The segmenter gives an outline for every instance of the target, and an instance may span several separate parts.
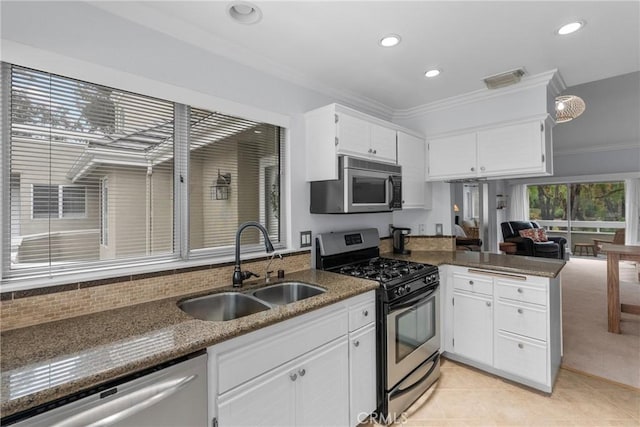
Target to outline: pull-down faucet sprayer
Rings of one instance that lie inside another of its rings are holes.
[[[240,247],[240,238],[243,230],[249,227],[254,227],[259,229],[262,233],[264,237],[265,248],[267,253],[273,252],[274,248],[268,236],[267,230],[258,222],[250,221],[251,222],[246,222],[240,225],[236,233],[235,244],[235,264],[232,282],[234,287],[242,287],[243,281],[252,277],[259,277],[258,275],[249,271],[241,272]]]

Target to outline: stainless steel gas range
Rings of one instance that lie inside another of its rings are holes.
[[[377,281],[381,284],[377,292],[377,361],[378,371],[377,380],[378,412],[375,416],[379,422],[390,423],[397,418],[438,379],[440,362],[439,355],[440,343],[439,282],[438,267],[431,265],[380,257],[379,252],[380,241],[377,228],[319,234],[316,238],[316,268]]]

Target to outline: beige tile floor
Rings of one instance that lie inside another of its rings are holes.
[[[448,360],[443,360],[440,380],[407,411],[408,417],[403,426],[640,426],[640,391],[611,382],[563,369],[559,373],[553,392],[550,396]]]

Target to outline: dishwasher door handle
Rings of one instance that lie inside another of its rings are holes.
[[[182,378],[167,380],[127,393],[108,402],[104,403],[52,425],[51,427],[75,427],[79,426],[94,427],[99,427],[108,426],[125,419],[169,397],[184,387],[189,383],[198,377],[198,375],[192,375]]]

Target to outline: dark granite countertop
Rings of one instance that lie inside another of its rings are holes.
[[[0,409],[3,417],[32,408],[45,403],[200,350],[217,343],[293,317],[376,288],[377,282],[316,270],[307,270],[288,274],[286,281],[294,280],[316,284],[327,289],[326,293],[301,301],[226,322],[208,322],[194,319],[177,308],[176,302],[192,295],[170,298],[69,319],[3,332],[0,345],[1,394]],[[480,252],[460,251],[415,251],[409,256],[383,254],[392,257],[437,265],[446,264],[554,278],[564,266],[565,261]],[[265,285],[262,281],[242,288],[246,290]],[[210,294],[233,289],[216,287]]]
[[[384,256],[409,260],[416,262],[432,264],[439,266],[445,264],[489,270],[493,271],[514,273],[553,278],[557,276],[565,265],[565,261],[545,258],[519,256],[517,255],[508,255],[485,252],[461,251],[412,251],[411,255],[398,255],[390,253],[384,254]]]
[[[220,342],[377,288],[377,282],[321,271],[307,270],[288,274],[287,279],[315,284],[328,289],[324,294],[226,322],[215,322],[196,320],[181,311],[175,303],[188,296],[175,297],[69,319],[3,332],[1,336],[0,350],[1,390],[0,412],[5,417],[80,391],[200,350]],[[243,291],[263,286],[263,281],[244,287]],[[229,288],[215,288],[211,293],[233,290]]]

